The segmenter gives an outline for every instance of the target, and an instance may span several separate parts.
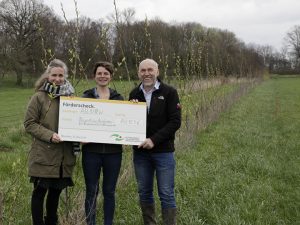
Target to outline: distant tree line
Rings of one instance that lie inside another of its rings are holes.
[[[78,17],[69,21],[66,17],[61,18],[54,13],[52,9],[39,0],[1,0],[0,5],[0,74],[11,72],[16,74],[18,86],[23,84],[23,74],[39,75],[43,71],[49,60],[55,57],[62,59],[69,65],[71,78],[88,78],[91,73],[91,69],[94,62],[100,60],[112,61],[117,68],[117,79],[131,79],[136,78],[136,69],[140,60],[147,57],[154,58],[159,62],[162,76],[166,78],[177,77],[181,79],[193,77],[231,76],[240,77],[261,75],[266,68],[273,73],[299,72],[300,64],[300,26],[295,26],[287,35],[286,41],[287,47],[280,53],[276,52],[271,46],[265,46],[247,45],[236,37],[234,33],[226,30],[205,27],[198,23],[166,23],[159,19],[139,21],[135,19],[135,10],[130,8],[120,12],[111,13],[110,22],[105,22],[104,19],[94,20],[87,17]]]
[[[300,25],[295,25],[294,27],[290,28],[283,40],[284,44],[280,52],[276,51],[272,46],[255,46],[257,51],[263,58],[264,64],[268,69],[270,73],[283,74],[300,74]]]

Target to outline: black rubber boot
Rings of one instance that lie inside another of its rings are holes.
[[[176,225],[176,210],[177,212],[176,208],[169,208],[165,209],[162,209],[163,224],[166,225]]]
[[[155,213],[155,206],[154,204],[140,203],[141,208],[142,212],[143,219],[144,223],[144,225],[156,225],[157,223],[156,224]]]

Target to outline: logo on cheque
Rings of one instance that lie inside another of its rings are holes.
[[[117,134],[112,134],[111,137],[114,138],[115,141],[120,141],[124,140],[121,135]]]

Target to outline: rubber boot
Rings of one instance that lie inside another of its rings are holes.
[[[144,223],[144,225],[156,225],[157,223],[156,224],[155,213],[155,206],[154,204],[140,203],[141,208],[142,212],[143,219]]]
[[[176,210],[177,212],[176,208],[169,208],[165,209],[162,209],[163,224],[166,225],[176,225]]]

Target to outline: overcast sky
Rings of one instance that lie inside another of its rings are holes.
[[[196,22],[201,24],[206,27],[214,27],[231,31],[240,39],[246,43],[253,43],[261,45],[270,45],[274,47],[278,50],[282,48],[283,39],[288,31],[295,25],[300,25],[300,0],[180,0],[116,0],[118,9],[134,8],[136,12],[136,19],[141,20],[147,18],[149,19],[157,17],[166,22]],[[114,12],[114,7],[113,0],[77,0],[78,7],[80,15],[87,16],[93,19],[106,19],[108,15]],[[68,19],[75,18],[75,7],[74,0],[44,0],[45,4],[53,8],[58,15],[62,16],[61,2]]]

